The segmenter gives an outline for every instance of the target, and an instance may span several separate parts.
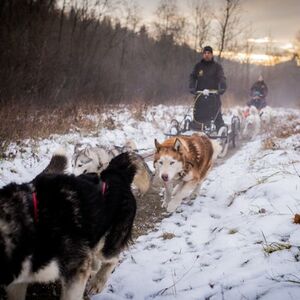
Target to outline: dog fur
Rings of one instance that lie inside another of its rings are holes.
[[[50,161],[47,166],[38,176],[42,174],[62,174],[66,172],[68,167],[68,161],[65,149],[61,147],[62,148],[58,148],[53,154]]]
[[[221,151],[221,147],[217,141],[211,140],[204,134],[194,134],[191,136],[183,136],[173,137],[166,140],[161,144],[155,139],[156,152],[154,156],[154,166],[157,171],[159,178],[163,181],[165,188],[165,195],[163,205],[167,210],[169,212],[173,212],[181,203],[183,199],[189,197],[193,192],[197,192],[202,182],[211,168],[218,155]]]
[[[112,159],[107,168],[101,173],[100,177],[96,174],[84,174],[79,176],[60,174],[41,174],[29,183],[20,184],[12,183],[0,189],[0,284],[6,288],[8,300],[25,300],[27,285],[32,282],[48,282],[60,279],[62,286],[61,300],[81,300],[89,277],[93,273],[88,288],[89,293],[97,293],[102,290],[109,275],[118,262],[118,256],[131,239],[131,232],[136,210],[136,201],[131,190],[131,186],[136,170],[135,164],[131,161],[131,154],[124,153]],[[35,192],[38,203],[38,209],[34,210],[33,197]],[[105,191],[101,191],[101,182],[105,182],[107,187]],[[33,217],[37,211],[38,218]]]
[[[152,183],[153,175],[147,164],[141,156],[135,152],[136,148],[135,144],[130,140],[128,140],[123,147],[117,147],[109,148],[101,146],[93,147],[88,145],[82,149],[80,147],[83,145],[76,145],[74,153],[72,159],[73,173],[76,175],[87,173],[100,173],[108,164],[112,158],[121,153],[127,151],[131,152],[131,161],[135,164],[136,168],[136,174],[133,181],[133,185],[138,188],[140,195],[144,195],[149,189]]]
[[[265,106],[267,107],[262,108],[259,113],[260,118],[261,122],[261,127],[262,129],[267,131],[272,126],[273,112],[271,107],[269,106]]]
[[[242,136],[247,139],[250,140],[256,137],[260,132],[261,126],[261,122],[260,118],[259,113],[255,106],[251,106],[249,111],[249,115],[246,117],[243,131],[242,132]]]

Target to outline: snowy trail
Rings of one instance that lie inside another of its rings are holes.
[[[113,274],[106,292],[93,298],[98,300],[119,299],[287,299],[298,299],[300,284],[284,282],[290,280],[300,281],[300,265],[298,261],[300,242],[299,225],[292,223],[293,214],[300,211],[300,179],[294,168],[300,169],[300,153],[295,153],[292,146],[300,143],[300,137],[298,136],[283,141],[279,151],[262,150],[260,139],[250,142],[223,164],[214,168],[204,183],[198,198],[188,204],[182,205],[178,212],[163,220],[157,231],[146,236],[140,237],[125,255],[123,261]],[[269,256],[262,248],[274,242],[292,245],[290,249],[272,252]]]
[[[102,294],[93,296],[93,300],[150,299],[231,299],[299,299],[300,277],[300,224],[293,224],[293,215],[300,212],[300,134],[296,134],[284,139],[278,139],[276,149],[270,150],[262,149],[262,137],[258,137],[235,151],[231,151],[225,159],[218,162],[204,182],[199,195],[196,199],[181,205],[177,212],[157,224],[157,231],[141,237],[122,255],[122,261],[110,278],[107,287]],[[102,129],[97,135],[83,136],[77,133],[61,136],[54,136],[49,139],[35,142],[25,141],[21,146],[11,145],[7,152],[13,158],[0,161],[0,187],[12,181],[23,182],[31,180],[46,166],[54,150],[60,145],[65,146],[70,156],[77,141],[86,142],[94,145],[98,143],[111,144],[121,143],[127,138],[133,138],[141,149],[153,147],[154,136],[161,142],[164,138],[163,132],[172,117],[183,115],[184,107],[160,107],[147,112],[143,121],[138,122],[133,119],[129,111],[115,114],[116,121],[124,125],[114,130]],[[278,110],[277,114],[283,121],[289,114],[296,114],[300,120],[299,111]],[[264,246],[271,252],[279,245],[288,248],[268,254],[264,250]]]

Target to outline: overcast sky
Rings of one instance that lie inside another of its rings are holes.
[[[252,24],[253,38],[262,38],[271,35],[272,38],[279,41],[283,44],[290,42],[292,42],[296,34],[300,29],[300,0],[241,0],[241,3],[243,11],[243,20]],[[137,0],[137,2],[142,9],[143,15],[146,20],[153,16],[156,9],[160,1],[158,0]],[[187,7],[188,0],[178,0],[177,3],[183,10]],[[207,2],[211,5],[215,5],[225,0],[212,0]]]

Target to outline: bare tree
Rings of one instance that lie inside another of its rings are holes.
[[[121,17],[120,15],[121,20],[124,25],[124,26],[133,31],[136,32],[142,19],[141,16],[141,9],[137,2],[134,0],[123,0],[121,6],[121,13],[120,11]]]
[[[204,46],[205,42],[207,42],[209,34],[212,17],[211,9],[210,8],[206,1],[200,0],[192,0],[190,3],[190,18],[189,18],[192,29],[193,42],[193,46],[195,50],[202,50]]]
[[[240,21],[241,9],[241,0],[223,0],[222,6],[220,10],[220,14],[216,15],[217,25],[217,39],[219,54],[219,61],[222,57],[223,51],[233,45],[236,40],[237,36],[242,32]]]
[[[155,13],[156,15],[156,22],[155,20],[154,25],[156,33],[159,38],[165,36],[172,36],[176,42],[181,43],[185,41],[185,35],[186,21],[185,17],[180,15],[178,10],[177,1],[175,0],[161,0]]]

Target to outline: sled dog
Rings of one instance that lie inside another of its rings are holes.
[[[269,129],[272,124],[273,112],[271,107],[269,106],[265,106],[267,107],[262,108],[259,113],[260,118],[261,122],[261,125],[262,129],[267,130]]]
[[[47,166],[38,176],[42,174],[62,174],[66,172],[68,167],[68,159],[66,155],[66,152],[64,148],[60,147],[55,151],[54,152],[52,156],[50,161]]]
[[[242,134],[243,137],[248,139],[252,139],[257,136],[260,132],[261,126],[261,122],[258,110],[257,109],[255,106],[251,106],[249,110],[249,114],[245,120],[244,128]]]
[[[136,148],[135,144],[130,140],[122,147],[115,147],[109,148],[101,146],[93,147],[87,145],[83,148],[80,147],[83,145],[77,144],[75,148],[72,158],[73,173],[76,175],[87,173],[100,173],[108,164],[112,158],[121,153],[127,151],[131,152],[131,161],[135,164],[136,168],[136,174],[133,181],[133,185],[138,188],[140,194],[143,195],[147,192],[151,185],[153,175],[147,164],[141,156],[135,152]]]
[[[117,264],[119,254],[130,240],[133,222],[136,211],[136,202],[131,190],[131,185],[136,169],[130,153],[124,153],[112,159],[107,168],[101,172],[100,178],[97,174],[83,174],[77,177],[73,175],[59,174],[40,174],[32,182],[21,184],[12,183],[0,189],[0,285],[4,286],[9,300],[25,300],[27,285],[33,282],[48,282],[60,279],[62,289],[60,300],[82,300],[84,291],[89,277],[93,275],[90,280],[87,289],[89,293],[96,293],[102,290],[111,272]]]
[[[165,188],[165,194],[163,204],[164,207],[166,207],[168,212],[173,212],[181,203],[183,199],[189,197],[193,192],[197,192],[202,182],[211,168],[213,163],[221,151],[221,147],[217,141],[210,140],[205,134],[194,134],[191,136],[183,136],[173,137],[166,140],[161,144],[155,139],[156,152],[154,155],[154,166],[160,179],[163,181]]]

